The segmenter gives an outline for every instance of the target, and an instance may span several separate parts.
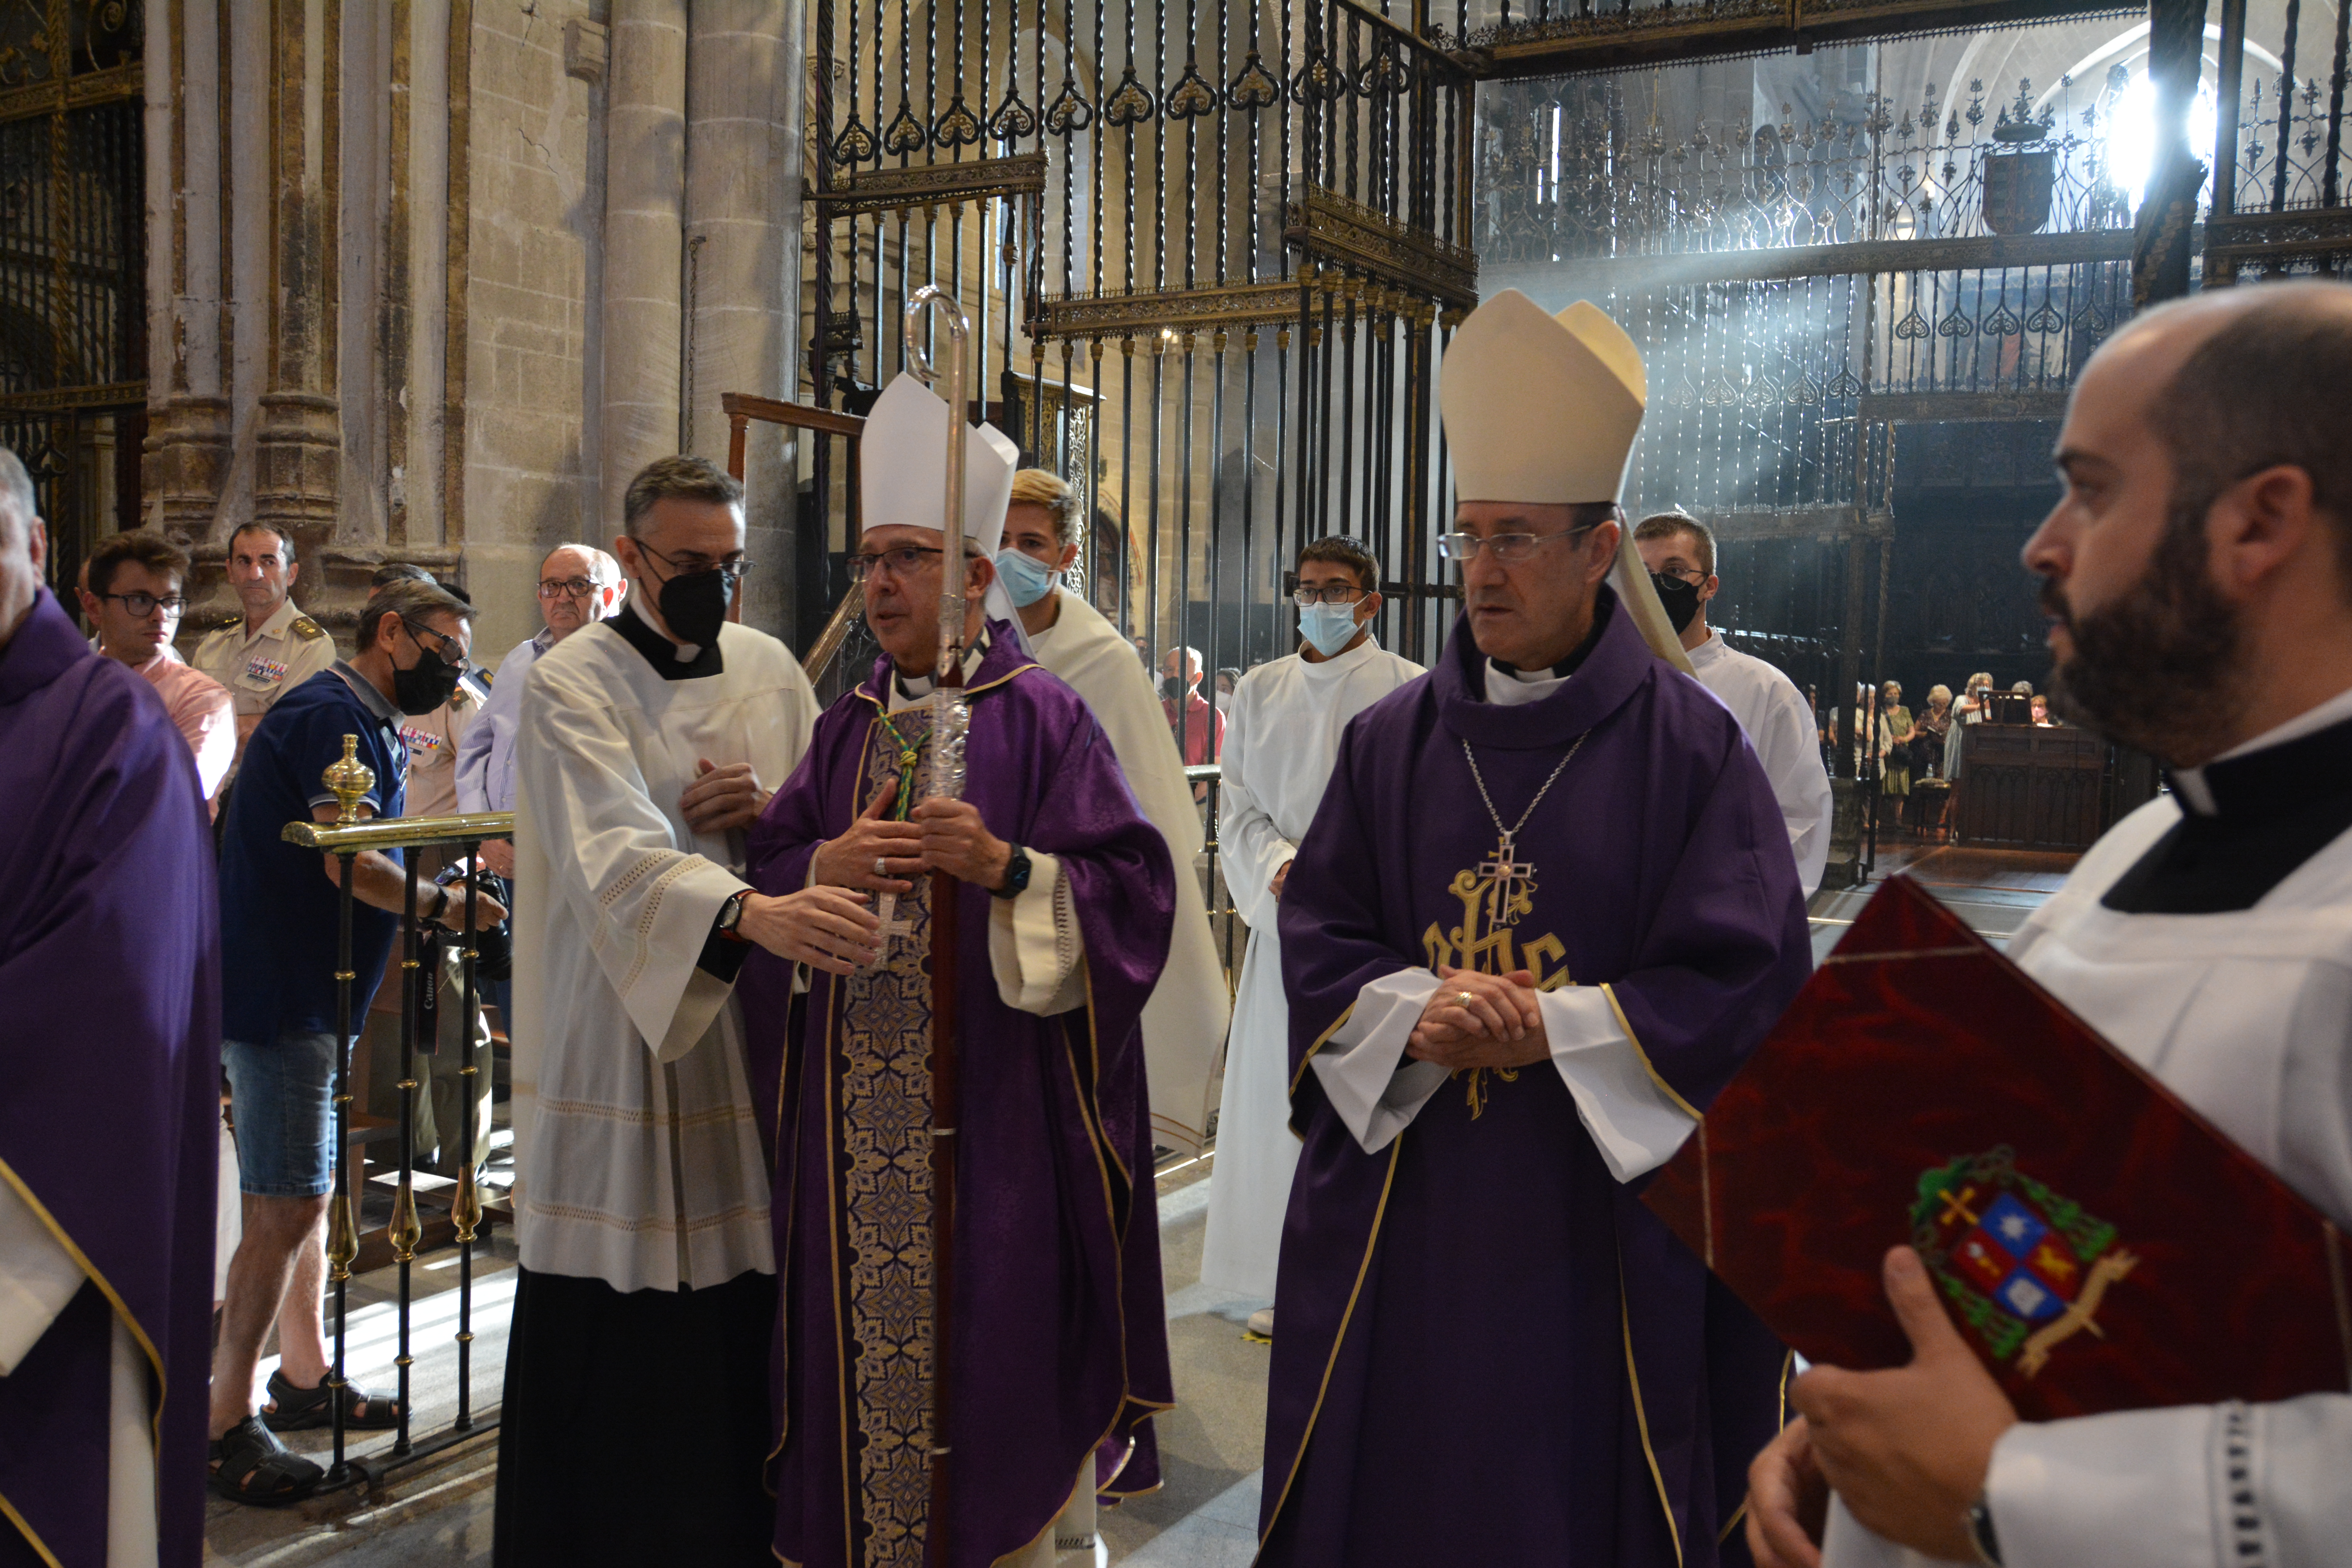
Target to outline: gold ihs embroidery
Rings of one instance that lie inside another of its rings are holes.
[[[1537,886],[1530,865],[1517,860],[1508,835],[1486,861],[1455,873],[1447,891],[1462,904],[1462,921],[1449,930],[1433,921],[1423,935],[1426,962],[1433,972],[1448,967],[1500,975],[1528,970],[1538,991],[1551,991],[1570,984],[1564,942],[1551,931],[1523,941],[1517,939],[1517,922],[1531,912]],[[1481,1068],[1468,1072],[1467,1099],[1474,1119],[1482,1112],[1488,1092]],[[1517,1068],[1495,1068],[1496,1076],[1504,1081],[1517,1081]]]

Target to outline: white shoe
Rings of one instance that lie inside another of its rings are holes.
[[[1246,1328],[1250,1333],[1271,1339],[1274,1333],[1275,1310],[1271,1307],[1254,1311],[1247,1321]]]

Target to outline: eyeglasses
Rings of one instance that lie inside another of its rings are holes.
[[[1695,568],[1669,568],[1659,571],[1658,575],[1669,577],[1694,587],[1703,586],[1706,574]]]
[[[1290,595],[1295,605],[1300,607],[1308,607],[1319,603],[1338,605],[1352,605],[1365,596],[1365,591],[1354,586],[1334,585],[1320,588],[1300,587]]]
[[[173,595],[158,597],[142,592],[135,592],[128,594],[100,594],[98,597],[121,602],[134,617],[143,618],[149,616],[160,605],[169,616],[176,617],[183,614],[189,602],[184,595]]]
[[[698,554],[688,554],[674,558],[656,550],[640,540],[635,542],[638,549],[671,568],[673,575],[691,575],[714,571],[723,574],[730,584],[739,583],[752,565],[740,553],[712,563]]]
[[[1554,542],[1574,538],[1591,531],[1597,523],[1587,523],[1555,533],[1538,534],[1519,532],[1497,534],[1483,539],[1470,532],[1453,532],[1437,536],[1439,557],[1466,566],[1478,553],[1482,547],[1499,562],[1508,565],[1530,559],[1540,548]]]
[[[921,563],[924,556],[944,555],[944,549],[937,547],[899,546],[879,551],[853,552],[847,557],[846,565],[852,581],[863,584],[877,569],[887,568],[893,576],[904,576],[912,573]]]
[[[574,599],[584,599],[592,596],[604,585],[599,582],[584,576],[562,580],[545,579],[540,581],[537,586],[538,596],[542,599],[554,599],[560,596]]]
[[[465,652],[453,638],[403,616],[402,623],[422,649],[433,653],[446,663],[454,666],[462,666],[465,661]]]

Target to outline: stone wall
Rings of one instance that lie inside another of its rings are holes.
[[[620,529],[620,488],[647,458],[685,449],[726,458],[722,392],[797,395],[803,0],[156,0],[149,9],[151,428],[143,463],[147,516],[195,548],[199,562],[191,636],[235,608],[218,571],[228,533],[249,518],[282,523],[300,542],[297,601],[345,635],[375,566],[410,560],[465,584],[479,606],[478,652],[492,662],[540,624],[531,585],[545,550],[570,539],[605,542]],[[749,622],[791,636],[791,453],[773,437],[752,442]]]

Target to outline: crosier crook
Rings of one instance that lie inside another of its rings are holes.
[[[932,1236],[934,1288],[931,1359],[932,1397],[929,1500],[927,1517],[926,1558],[936,1568],[950,1564],[950,1413],[957,1122],[960,1117],[960,1064],[957,1034],[958,879],[947,870],[934,870],[931,897],[932,979]],[[910,368],[925,383],[941,385],[950,412],[947,435],[941,591],[933,708],[934,767],[929,793],[931,798],[958,799],[962,786],[969,709],[963,695],[963,641],[966,620],[963,508],[966,438],[966,347],[969,321],[950,293],[928,285],[909,298],[903,319]],[[950,356],[943,374],[924,347],[920,329],[933,310],[949,340]]]

